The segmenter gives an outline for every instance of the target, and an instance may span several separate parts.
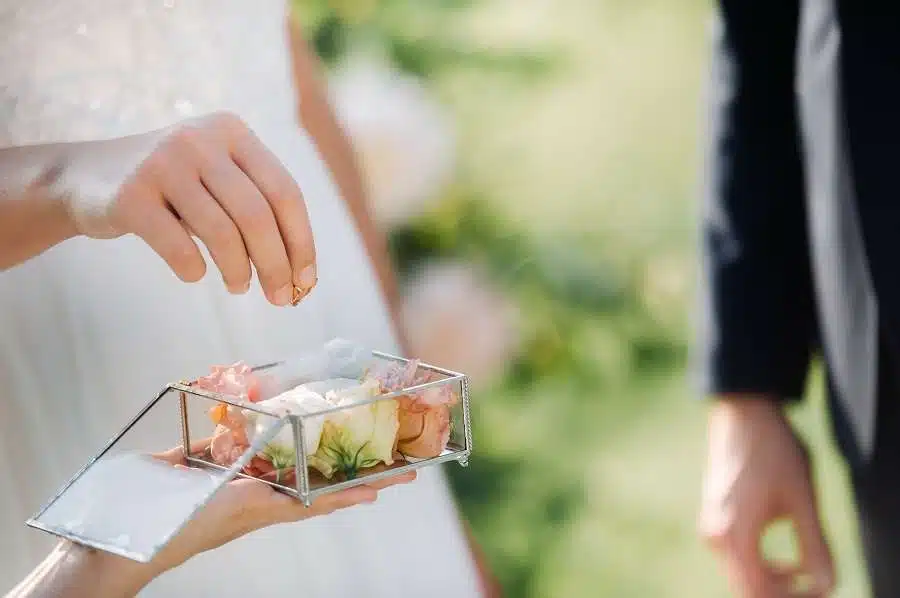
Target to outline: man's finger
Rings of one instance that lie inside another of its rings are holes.
[[[791,598],[819,598],[823,596],[817,589],[815,585],[796,563],[769,562],[769,567],[779,590],[783,596]]]
[[[811,578],[812,590],[826,594],[833,590],[835,577],[833,560],[822,529],[815,498],[810,496],[805,499],[799,497],[791,509],[791,514],[798,541],[800,554],[800,570]]]
[[[727,574],[730,582],[737,595],[746,598],[771,598],[785,595],[779,587],[778,579],[774,572],[764,560],[760,548],[761,530],[746,529],[738,528],[729,535],[723,551],[723,556]]]

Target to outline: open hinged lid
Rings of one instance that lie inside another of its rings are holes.
[[[287,424],[287,419],[261,415],[271,420],[271,426],[252,443],[229,468],[195,468],[175,465],[183,461],[183,442],[187,434],[187,421],[197,435],[207,419],[203,411],[216,403],[169,386],[154,399],[79,472],[28,522],[30,526],[85,545],[141,562],[149,562],[226,483],[235,478],[259,450]],[[205,429],[206,438],[212,437],[212,422]]]

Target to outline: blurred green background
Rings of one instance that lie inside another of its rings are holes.
[[[334,71],[339,104],[358,146],[369,149],[368,171],[378,170],[384,193],[375,200],[393,205],[384,221],[408,295],[434,263],[464,264],[517,312],[515,341],[493,350],[503,352],[502,367],[487,372],[476,388],[474,410],[476,452],[469,469],[448,468],[458,499],[509,597],[615,596],[708,598],[727,595],[722,575],[693,532],[704,456],[704,410],[687,377],[696,266],[696,221],[708,2],[694,0],[297,0],[298,13],[317,51]],[[845,472],[831,444],[819,385],[815,381],[796,419],[815,450],[825,519],[839,567],[840,598],[866,595]],[[371,122],[393,118],[409,130],[394,144],[428,145],[430,113],[445,119],[431,153],[387,159],[391,140],[378,139]],[[396,190],[422,168],[414,161],[432,155],[436,175],[415,190]],[[391,72],[419,91],[395,96],[410,104],[391,108],[390,77]],[[382,78],[338,74],[361,57],[369,59],[356,73],[377,64]],[[414,116],[422,102],[438,111],[419,110],[427,126],[417,132]],[[790,549],[786,533],[771,540],[774,552]],[[444,342],[465,346],[466,336]],[[441,165],[451,147],[452,164]],[[472,329],[470,343],[481,342]]]

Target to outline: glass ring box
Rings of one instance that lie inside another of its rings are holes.
[[[455,460],[465,467],[472,450],[468,381],[463,374],[364,348],[348,341],[334,340],[315,353],[252,368],[240,363],[225,367],[214,367],[209,375],[187,382],[171,383],[151,401],[30,520],[30,526],[76,542],[146,563],[227,483],[237,478],[255,478],[309,505],[320,496],[431,465]]]

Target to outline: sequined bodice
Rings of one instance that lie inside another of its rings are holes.
[[[0,0],[0,146],[56,141],[72,141],[125,135],[164,127],[184,118],[224,109],[238,113],[256,129],[274,129],[294,120],[296,97],[291,82],[285,24],[286,6],[283,0]]]

